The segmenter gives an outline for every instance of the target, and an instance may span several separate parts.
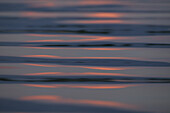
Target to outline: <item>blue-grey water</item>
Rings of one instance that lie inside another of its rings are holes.
[[[1,0],[0,3],[0,113],[170,113],[170,95],[170,74],[170,6],[170,0]]]

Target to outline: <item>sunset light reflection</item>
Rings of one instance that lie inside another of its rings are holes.
[[[28,42],[74,42],[87,41],[95,41],[108,40],[114,40],[110,37],[100,37],[102,38],[90,39],[85,39],[71,40],[35,40],[25,41]]]
[[[25,55],[21,57],[37,57],[50,58],[57,58],[60,59],[58,58],[63,59],[125,59],[138,60],[143,60],[145,59],[134,57],[64,57],[52,55]]]
[[[66,72],[68,73],[64,72],[43,72],[39,73],[28,73],[23,75],[100,75],[98,76],[102,75],[101,76],[105,75],[110,76],[131,76],[127,74],[113,73],[102,73],[90,72],[76,73]]]
[[[64,65],[54,65],[40,64],[26,63],[22,63],[25,65],[35,66],[44,67],[67,67],[80,68],[94,69],[99,70],[125,70],[130,69],[134,69],[137,67],[104,67],[90,66],[78,66]]]
[[[81,84],[76,85],[78,84],[54,84],[48,85],[34,84],[24,84],[24,86],[33,87],[49,88],[76,88],[91,89],[117,89],[131,87],[137,86],[139,85],[135,85],[129,84],[130,85],[122,84],[118,84],[110,85],[112,84],[106,85],[108,84],[104,84],[100,85],[102,84],[98,85],[90,84],[91,85],[87,84],[89,85],[83,84],[85,85]]]
[[[106,40],[122,40],[131,38],[132,40],[132,37],[122,37],[108,36],[100,36],[86,35],[66,35],[68,34],[63,35],[59,35],[45,34],[26,34],[27,36],[40,37],[48,37],[46,38],[52,37],[57,38],[55,37],[59,38],[64,37],[79,38],[75,40],[60,40],[52,39],[48,40],[50,39],[46,40],[31,40],[26,42],[51,42],[49,41],[54,42],[52,41],[59,42],[63,42],[61,41],[65,42],[69,42],[80,41],[91,41]],[[79,39],[81,38],[87,38],[85,39]]]
[[[96,13],[91,14],[87,15],[90,17],[101,18],[117,18],[122,16],[122,14],[120,13],[110,13],[102,12],[98,12]]]
[[[113,51],[124,50],[132,50],[136,48],[83,48],[85,47],[81,48],[77,47],[78,48],[74,47],[70,48],[72,47],[68,48],[64,47],[54,47],[56,48],[52,47],[26,47],[24,48],[38,49],[50,49],[48,50],[53,49],[74,49],[87,50],[106,50],[111,51],[115,50]]]
[[[63,21],[63,23],[68,23],[81,24],[117,24],[120,23],[118,24],[125,22],[121,20],[75,20],[77,21],[71,20],[73,21]]]
[[[137,109],[137,107],[133,105],[126,104],[117,102],[109,101],[93,100],[89,100],[85,99],[87,100],[81,99],[82,100],[76,99],[64,98],[59,96],[51,95],[38,95],[36,96],[29,96],[21,97],[20,100],[33,101],[41,101],[43,100],[54,103],[60,103],[75,104],[84,104],[97,106],[110,107],[116,107],[130,109]]]

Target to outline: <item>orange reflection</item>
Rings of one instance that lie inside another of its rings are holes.
[[[90,39],[85,39],[71,40],[35,40],[25,41],[28,42],[75,42],[88,41],[95,41],[106,40],[110,40],[114,38],[108,37],[100,37],[102,38]]]
[[[81,41],[79,42],[84,41],[93,41],[108,40],[118,40],[129,39],[129,37],[113,37],[109,36],[111,37],[107,36],[108,37],[104,36],[106,37],[102,36],[89,36],[75,35],[52,35],[38,34],[27,34],[30,36],[46,37],[62,37],[60,36],[65,37],[67,37],[80,38],[76,40],[55,40],[57,39],[53,40],[54,39],[48,40],[35,40],[25,41],[28,42],[78,42]],[[81,38],[91,38],[89,39],[79,39]]]
[[[106,24],[119,23],[123,23],[123,21],[121,20],[83,20],[77,21],[78,20],[74,21],[64,21],[64,23],[70,23],[83,24]]]
[[[79,100],[75,99],[63,98],[59,96],[51,95],[38,95],[36,96],[29,96],[21,97],[20,100],[34,101],[37,100],[46,100],[50,102],[61,103],[76,104],[85,104],[98,106],[107,107],[116,107],[123,108],[132,109],[136,109],[138,108],[132,105],[122,103],[110,101],[106,101],[94,100]]]
[[[81,49],[94,50],[131,50],[135,48],[83,48]]]
[[[112,107],[116,107],[130,109],[128,108],[132,109],[136,109],[138,108],[132,105],[126,104],[115,102],[110,101],[106,101],[92,100],[81,100],[80,103],[88,104],[92,105],[101,106]]]
[[[87,50],[108,50],[109,52],[109,50],[113,51],[114,49],[114,51],[123,50],[132,50],[136,48],[81,48],[77,47],[76,49],[76,47],[72,48],[71,47],[67,48],[61,47],[24,47],[26,48],[39,49],[50,49],[48,50],[53,49],[74,49]]]
[[[73,73],[67,72],[69,73],[59,72],[44,72],[40,73],[33,73],[23,74],[26,75],[102,75],[115,76],[130,76],[130,75],[117,73],[101,73],[91,72],[77,73]],[[131,76],[132,76],[133,75],[131,75]]]
[[[25,65],[35,66],[44,67],[59,67],[61,66],[53,65],[48,65],[38,64],[26,63],[22,63]]]
[[[139,86],[137,85],[128,85],[124,84],[116,85],[118,84],[113,85],[109,84],[109,85],[104,84],[100,85],[96,85],[90,84],[92,85],[87,85],[77,84],[79,85],[75,84],[77,85],[71,84],[56,84],[46,85],[42,85],[38,84],[40,85],[34,84],[24,84],[25,86],[34,87],[49,88],[76,88],[91,89],[117,89],[130,87]]]
[[[47,50],[52,49],[63,49],[61,48],[57,48],[45,47],[24,47],[26,48],[39,49],[49,49]]]
[[[86,66],[82,66],[80,67],[91,69],[104,70],[124,70],[129,69],[133,69],[135,68],[127,67],[90,67]]]
[[[39,57],[52,58],[61,58],[63,57],[51,55],[25,55],[22,57]]]
[[[63,42],[65,40],[31,40],[29,41],[25,41],[28,42]]]
[[[130,69],[134,69],[137,67],[102,67],[92,66],[94,67],[90,66],[78,66],[64,65],[52,65],[38,64],[26,63],[22,63],[25,65],[37,66],[44,67],[69,67],[82,68],[92,69],[103,70],[123,70]]]
[[[116,86],[104,85],[100,86],[98,85],[94,86],[95,85],[91,86],[70,86],[72,87],[68,86],[71,88],[79,88],[92,89],[115,89],[126,88],[131,86],[135,86],[133,85],[124,85]],[[66,87],[66,86],[65,85],[65,87]]]
[[[80,38],[93,38],[97,39],[100,38],[113,39],[129,39],[129,37],[121,37],[123,36],[120,37],[116,36],[118,37],[113,36],[115,37],[111,36],[101,36],[87,35],[76,35],[68,34],[70,35],[66,34],[56,34],[58,35],[54,34],[56,35],[52,34],[25,34],[29,36],[43,37],[71,37],[75,38],[73,37]]]
[[[33,84],[23,84],[26,86],[34,87],[47,88],[57,88],[55,86],[51,85],[45,85]]]
[[[25,34],[29,36],[44,37],[57,37],[58,35],[46,34]],[[59,36],[60,36],[61,35],[59,35]]]
[[[88,38],[95,37],[96,38],[101,36],[94,36],[80,35],[76,35],[68,34],[70,35],[66,34],[54,34],[56,35],[52,34],[25,34],[29,36],[43,37],[73,37],[84,38]]]
[[[56,100],[60,100],[60,97],[58,96],[44,95],[39,95],[37,96],[31,96],[20,98],[23,100],[50,100],[51,101]]]
[[[65,57],[50,55],[25,55],[22,57],[41,57],[50,58],[54,58],[67,59],[129,59],[136,60],[140,60],[143,58],[131,57]]]
[[[71,73],[67,73],[57,72],[43,72],[41,73],[33,73],[23,74],[26,75],[49,75],[53,74],[58,75],[71,75],[69,74],[73,75]]]
[[[88,16],[98,18],[117,18],[122,16],[122,14],[120,13],[114,13],[100,12],[96,12],[98,13],[93,13],[88,15]]]

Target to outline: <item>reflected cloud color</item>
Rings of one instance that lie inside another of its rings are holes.
[[[25,34],[28,36],[41,37],[56,37],[54,38],[59,37],[70,37],[83,38],[94,38],[107,37],[111,38],[111,36],[97,36],[83,35],[79,35],[75,34],[77,35],[69,34],[70,35],[66,34]]]
[[[117,73],[101,73],[91,72],[77,73],[73,73],[67,72],[69,73],[61,72],[43,72],[39,73],[28,73],[23,75],[103,75],[116,76],[130,76],[130,75]],[[132,76],[133,75],[131,75],[131,76]],[[135,75],[134,74],[134,76],[135,76]]]
[[[22,57],[39,57],[52,58],[62,58],[60,56],[48,55],[25,55]]]
[[[96,13],[82,13],[79,15],[78,15],[79,13],[70,13],[76,16],[77,17],[81,16],[80,15],[85,17],[94,18],[116,18],[123,17],[123,14],[121,13],[107,13],[101,12],[103,13],[98,12]],[[67,15],[65,15],[61,13],[48,13],[42,12],[44,13],[40,12],[26,11],[28,12],[21,12],[21,14],[19,14],[23,17],[30,17],[34,18],[37,17],[35,18],[49,17],[49,18],[52,17],[61,17],[65,16]],[[72,16],[68,14],[67,16],[69,17],[70,17]],[[112,20],[108,20],[106,21],[110,21]],[[97,21],[96,19],[95,21]],[[101,19],[100,21],[102,21]],[[118,21],[117,19],[116,21]],[[80,20],[79,21],[80,23]]]
[[[45,85],[33,84],[23,84],[26,86],[34,87],[47,88],[56,88],[56,86],[50,85]]]
[[[86,41],[97,41],[106,40],[110,40],[113,38],[109,37],[100,37],[102,38],[90,39],[85,39],[71,40],[37,40],[25,41],[28,42],[73,42]]]
[[[81,49],[94,50],[112,50],[110,51],[115,50],[132,50],[136,48],[83,48]]]
[[[124,70],[129,69],[133,69],[135,68],[127,67],[92,67],[84,66],[80,66],[83,68],[93,69],[102,70]]]
[[[32,40],[30,41],[25,41],[28,42],[63,42],[65,40]]]
[[[55,37],[53,38],[59,37],[63,37],[61,38],[66,37],[79,38],[76,40],[55,40],[57,39],[53,40],[36,40],[26,41],[29,42],[54,42],[52,41],[59,42],[63,42],[61,41],[65,42],[69,42],[80,41],[91,41],[106,40],[117,40],[130,39],[128,38],[132,39],[132,37],[122,37],[108,36],[97,36],[91,35],[93,36],[89,35],[74,35],[68,34],[70,35],[66,34],[60,35],[59,34],[55,35],[51,34],[26,34],[27,36],[40,37],[49,37],[47,38],[51,37]],[[88,39],[78,39],[80,38],[90,38]]]
[[[78,66],[64,65],[54,65],[40,64],[26,63],[22,63],[25,65],[35,66],[44,67],[69,67],[82,68],[92,69],[101,70],[123,70],[130,69],[134,69],[137,67],[102,67],[92,66],[94,67],[90,66],[92,67],[88,66]]]
[[[34,87],[49,88],[76,88],[91,89],[120,89],[121,88],[134,87],[139,85],[133,85],[129,84],[131,85],[121,84],[113,84],[115,85],[108,84],[110,85],[104,84],[97,85],[89,84],[91,85],[87,84],[89,85],[83,84],[85,85],[81,84],[74,84],[76,85],[72,84],[54,84],[48,85],[34,84],[24,84],[24,86]]]
[[[54,58],[67,59],[126,59],[139,60],[147,60],[145,59],[134,57],[64,57],[52,55],[25,55],[21,57],[39,57],[50,58]]]
[[[69,12],[71,13],[66,12],[60,13],[62,12],[53,13],[55,12],[50,12],[46,13],[48,12],[44,12],[28,11],[23,11],[18,14],[22,17],[37,18],[42,18],[47,17],[45,18],[60,17],[74,17],[72,16],[77,17],[81,17],[96,18],[117,18],[125,16],[122,14],[124,13],[109,13],[101,12],[101,13],[99,12],[95,13],[97,12],[92,13],[94,12],[89,13],[91,12],[87,13],[88,12],[79,13],[81,12]]]
[[[57,65],[48,65],[38,64],[26,63],[22,63],[25,65],[35,66],[44,67],[61,67]]]
[[[123,23],[125,22],[121,20],[77,20],[79,21],[75,20],[77,21],[63,21],[63,23],[68,23],[81,24],[109,24],[116,23],[114,24],[118,23],[116,24],[120,23],[118,24]]]
[[[90,17],[101,18],[117,18],[122,16],[124,14],[118,13],[110,13],[102,12],[98,12],[96,13],[91,14],[87,15]]]
[[[38,49],[50,49],[48,50],[53,49],[63,49],[61,48],[57,48],[45,47],[25,47],[25,48]]]
[[[137,109],[137,107],[133,105],[126,104],[117,102],[109,101],[93,100],[80,100],[76,99],[64,98],[59,96],[51,95],[38,95],[36,96],[29,96],[21,97],[20,100],[35,101],[41,101],[45,100],[49,102],[59,103],[63,103],[76,104],[85,104],[97,106],[108,107],[116,107],[120,108],[133,109]]]
[[[57,16],[52,13],[39,12],[29,11],[24,11],[26,12],[22,12],[21,11],[20,16],[30,18],[36,18],[49,17],[55,17]]]
[[[24,47],[26,48],[39,49],[50,49],[48,50],[53,49],[75,49],[88,50],[105,50],[112,51],[115,50],[113,51],[124,50],[132,50],[136,48],[70,48],[72,47],[68,48],[58,47],[53,48],[55,47]]]
[[[45,95],[41,95],[37,96],[34,96],[22,97],[21,100],[48,100],[52,101],[55,100],[59,100],[61,98],[59,96],[55,96]]]
[[[71,13],[65,12],[61,13],[61,12],[56,13],[52,12],[48,12],[47,14],[47,12],[43,12],[29,11],[22,11],[21,13],[20,11],[20,16],[24,17],[35,18],[40,18],[47,17],[45,18],[60,17],[73,17],[73,16],[77,17],[81,17],[96,18],[119,18],[127,15],[124,15],[124,13],[115,13],[109,12],[111,13],[105,12],[93,12],[95,13],[91,12],[92,13],[88,12],[90,13],[82,12],[84,13],[74,12],[69,12]],[[46,5],[48,5],[47,3]]]

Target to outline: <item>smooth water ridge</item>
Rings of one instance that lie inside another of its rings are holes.
[[[170,0],[1,0],[0,3],[0,90],[0,113],[170,113],[170,60]]]

